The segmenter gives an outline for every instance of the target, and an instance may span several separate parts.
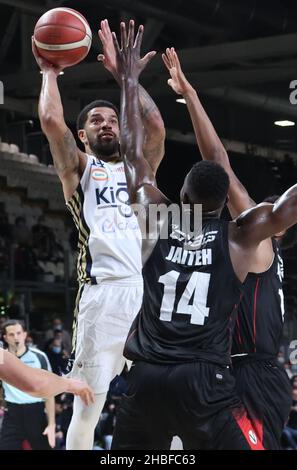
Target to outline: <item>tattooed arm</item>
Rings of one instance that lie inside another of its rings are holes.
[[[143,150],[144,156],[149,163],[155,175],[164,155],[165,129],[163,119],[157,106],[153,100],[143,87],[139,84],[139,97],[141,108],[142,123],[143,123],[145,134],[144,139]],[[116,55],[112,38],[112,34],[107,20],[103,20],[101,23],[101,28],[98,33],[103,47],[103,54],[98,54],[98,60],[103,63],[104,67],[112,74],[121,87],[122,85],[121,80],[117,68]]]
[[[39,102],[39,116],[42,129],[46,136],[49,142],[54,164],[63,187],[64,196],[66,200],[70,199],[77,187],[86,163],[86,159],[85,154],[78,149],[76,142],[72,133],[65,123],[63,108],[57,82],[57,78],[61,70],[60,68],[54,66],[40,56],[35,46],[34,41],[32,41],[33,54],[42,72],[42,85]]]
[[[139,98],[141,106],[141,110],[142,120],[145,132],[143,151],[145,159],[148,161],[155,175],[163,158],[165,151],[164,143],[165,141],[165,129],[163,119],[157,106],[153,100],[143,87],[139,84]]]

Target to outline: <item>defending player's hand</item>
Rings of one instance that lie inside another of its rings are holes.
[[[116,78],[114,79],[119,79],[119,73],[117,69],[117,62],[116,53],[112,36],[112,33],[110,29],[109,24],[107,19],[101,21],[100,25],[101,27],[98,32],[98,35],[103,47],[103,54],[99,54],[97,57],[98,61],[103,63],[104,67]]]
[[[165,53],[162,54],[162,58],[165,65],[169,72],[171,77],[168,81],[168,85],[179,95],[185,95],[193,89],[191,85],[186,78],[181,68],[180,62],[177,54],[174,48],[167,48]]]
[[[143,69],[145,68],[148,63],[155,55],[156,51],[148,52],[142,59],[140,56],[140,52],[144,28],[142,24],[139,26],[136,38],[134,32],[134,21],[130,19],[128,35],[127,34],[126,26],[124,22],[121,22],[121,46],[120,48],[115,32],[112,33],[114,45],[116,52],[117,64],[117,68],[122,79],[124,77],[129,78],[138,78]]]
[[[36,61],[41,71],[44,72],[51,70],[58,76],[63,69],[63,67],[58,67],[54,65],[40,55],[37,49],[35,43],[33,35],[31,39],[32,41],[32,51]]]

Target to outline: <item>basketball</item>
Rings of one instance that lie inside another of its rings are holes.
[[[53,8],[41,16],[36,24],[34,31],[34,40],[39,53],[43,58],[47,60],[55,66],[68,67],[77,64],[85,58],[89,51],[91,45],[92,37],[90,26],[84,16],[75,10],[68,8]]]

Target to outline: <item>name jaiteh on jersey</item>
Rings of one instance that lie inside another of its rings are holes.
[[[184,265],[193,266],[212,265],[212,252],[211,248],[201,248],[208,244],[214,242],[218,231],[211,231],[194,236],[183,232],[178,225],[174,224],[172,227],[172,231],[170,235],[171,238],[180,242],[184,242],[183,247],[172,245],[168,254],[165,260]]]

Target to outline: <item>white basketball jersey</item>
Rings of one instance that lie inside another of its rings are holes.
[[[129,198],[123,162],[112,164],[97,159],[93,156],[87,155],[87,163],[79,185],[72,197],[67,203],[79,232],[79,253],[77,265],[79,282],[89,282],[92,277],[103,278],[123,278],[141,274],[142,267],[141,256],[141,234],[136,217],[129,205]]]

